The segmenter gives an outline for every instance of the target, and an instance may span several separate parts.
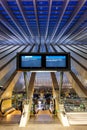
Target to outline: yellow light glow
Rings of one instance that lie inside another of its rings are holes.
[[[11,120],[11,115],[13,114],[7,114],[7,117],[6,115],[7,120]]]

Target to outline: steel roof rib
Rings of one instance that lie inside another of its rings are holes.
[[[38,46],[39,44],[44,46],[40,46],[40,49],[42,51],[44,51],[44,49],[41,49],[42,48],[47,45],[56,44],[60,45],[61,44],[65,45],[68,44],[86,44],[87,38],[87,12],[87,0],[0,0],[0,33],[1,37],[0,40],[0,44],[17,44],[21,45],[34,44]],[[5,38],[6,36],[6,40]]]
[[[13,38],[13,33],[12,35],[10,31],[9,33],[9,29],[8,31],[4,26],[0,25],[0,29],[3,33],[4,31],[4,35],[5,33],[8,37],[9,35],[9,38],[13,39],[16,43],[19,43],[19,39],[16,37],[14,36]]]
[[[81,40],[85,37],[87,37],[87,32],[85,32],[79,36],[74,39],[76,40],[81,39]]]
[[[64,5],[63,5],[62,9],[59,20],[57,24],[56,26],[55,24],[54,32],[53,30],[52,36],[50,40],[50,44],[51,43],[58,29],[60,24],[65,11],[69,2],[69,0],[65,0],[67,1],[64,1]]]
[[[3,35],[0,31],[0,37],[1,39],[5,39],[7,42],[8,38],[5,34],[3,37]]]
[[[22,43],[26,42],[24,40],[20,35],[9,23],[9,22],[6,21],[2,15],[0,15],[0,21],[7,29],[8,27],[8,31],[9,30],[18,38],[21,43]]]
[[[18,6],[24,20],[29,33],[30,34],[32,39],[33,39],[33,44],[36,42],[32,33],[29,27],[26,17],[24,13],[24,11],[22,7],[21,0],[16,0]],[[30,43],[32,42],[31,40]],[[29,37],[28,39],[30,39]]]
[[[76,37],[83,32],[85,32],[83,31],[87,29],[87,27],[86,27],[82,29],[80,28],[78,32],[79,33],[73,34],[73,35],[69,40],[69,37],[66,41],[66,43],[74,39],[76,38],[74,37]]]
[[[11,11],[8,6],[6,2],[6,0],[0,0],[0,2],[3,7],[10,17],[20,32],[21,34],[24,38],[27,43],[28,41],[28,40],[27,36],[24,31],[19,24]]]
[[[7,36],[3,35],[1,35],[2,33],[0,31],[0,39],[1,37],[2,41],[3,39],[5,44],[13,44],[14,43],[13,39],[11,42],[10,40],[10,43],[9,42],[9,40]]]
[[[7,40],[11,39],[10,38],[7,34],[2,31],[0,31],[0,36]]]
[[[34,8],[36,19],[37,26],[38,34],[38,44],[41,44],[41,37],[40,32],[39,23],[37,11],[37,5],[36,4],[37,0],[33,0]]]
[[[65,38],[60,42],[64,42],[67,38],[72,39],[73,33],[75,30],[76,29],[80,26],[81,23],[87,19],[87,11],[85,11],[84,15],[82,15],[78,21],[78,22],[75,23],[74,27],[70,29],[70,31],[66,34]],[[71,36],[71,37],[70,38],[70,36]]]
[[[46,29],[44,42],[45,44],[47,39],[48,34],[49,24],[51,12],[52,2],[52,0],[49,0],[49,8],[47,21]]]
[[[78,5],[73,12],[73,13],[67,23],[60,32],[57,37],[54,43],[57,43],[60,39],[69,26],[74,19],[77,14],[80,10],[86,1],[87,0],[79,0],[78,3]]]

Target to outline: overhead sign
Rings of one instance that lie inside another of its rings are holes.
[[[17,70],[20,71],[35,71],[33,70],[38,71],[54,71],[52,70],[61,71],[69,71],[71,66],[70,65],[70,53],[18,53],[17,56]]]

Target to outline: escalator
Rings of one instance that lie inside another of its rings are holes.
[[[31,117],[28,124],[61,124],[58,118],[59,117],[54,116],[49,110],[39,110],[39,112],[34,116],[36,117]]]
[[[6,116],[0,116],[0,125],[11,125],[15,124],[15,125],[19,124],[21,116],[21,112],[18,110],[16,110],[10,113]]]

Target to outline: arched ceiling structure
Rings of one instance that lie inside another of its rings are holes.
[[[87,42],[87,0],[0,0],[0,44],[48,44],[86,44]]]
[[[5,89],[9,87],[11,82],[14,82],[14,86],[16,85],[15,78],[16,77],[18,82],[20,83],[21,77],[20,79],[19,72],[16,71],[16,56],[18,52],[29,52],[27,53],[34,52],[55,52],[53,53],[62,52],[70,52],[71,58],[71,71],[67,73],[69,74],[64,74],[65,78],[64,79],[65,84],[71,85],[75,87],[79,86],[82,90],[83,87],[84,92],[87,92],[87,0],[0,0],[0,86],[3,86],[4,88]],[[35,82],[36,86],[41,85],[41,84],[45,86],[46,85],[52,84],[52,80],[47,78],[51,78],[50,77],[48,72],[47,74],[42,76],[42,75],[37,73],[36,80]],[[57,79],[59,82],[58,75],[60,74],[56,74]],[[21,73],[22,78],[23,78],[23,74]],[[28,77],[29,79],[29,74]]]

